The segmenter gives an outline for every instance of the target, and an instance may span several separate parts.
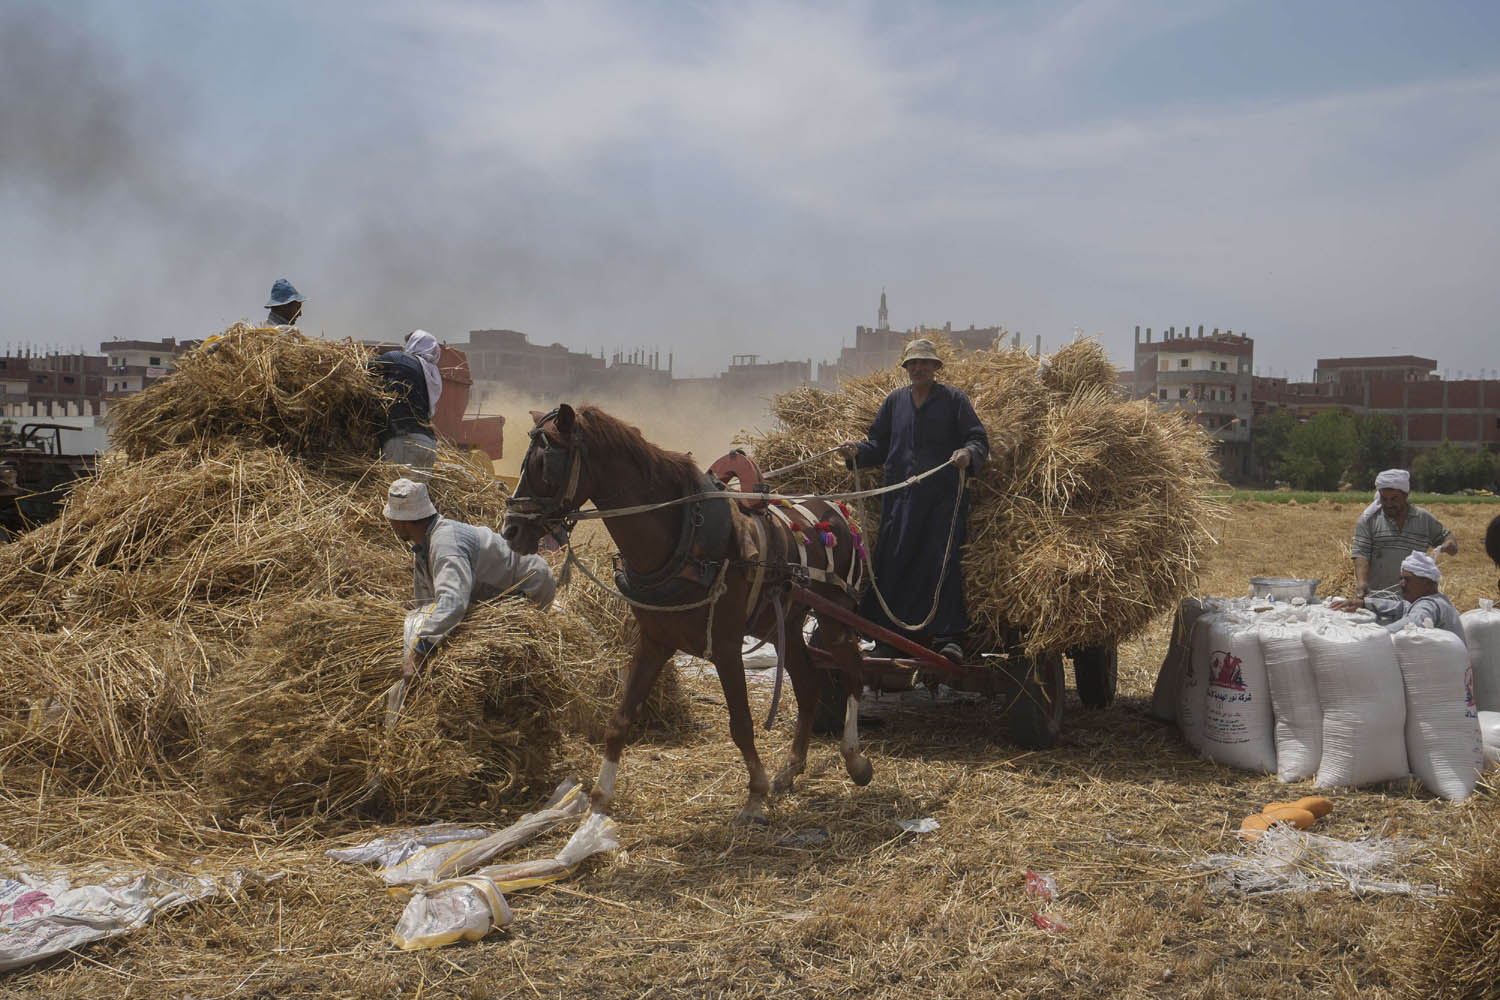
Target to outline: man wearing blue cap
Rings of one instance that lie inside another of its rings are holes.
[[[266,325],[272,327],[295,326],[300,317],[305,299],[287,279],[279,278],[273,284],[270,295],[265,307],[269,310]]]

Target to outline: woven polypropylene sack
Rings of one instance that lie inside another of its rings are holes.
[[[1500,712],[1481,711],[1477,713],[1480,727],[1484,755],[1489,768],[1500,767]]]
[[[1184,738],[1194,750],[1202,749],[1205,705],[1211,649],[1211,632],[1213,624],[1223,616],[1221,612],[1204,612],[1194,623],[1188,643],[1188,655],[1183,662],[1178,684],[1175,714],[1179,728]]]
[[[1322,752],[1323,713],[1308,653],[1303,641],[1304,628],[1296,625],[1262,626],[1257,632],[1269,684],[1275,717],[1274,736],[1279,780],[1286,782],[1298,781],[1313,777],[1317,772]]]
[[[1389,631],[1378,625],[1358,625],[1350,627],[1326,626],[1305,632],[1303,636],[1323,713],[1322,750],[1316,784],[1320,787],[1351,787],[1404,778],[1409,774],[1404,734],[1405,714],[1404,688]]]
[[[1468,650],[1460,638],[1447,630],[1409,625],[1391,637],[1405,687],[1406,719],[1404,728],[1409,767],[1428,790],[1447,800],[1461,800],[1471,794],[1483,764],[1482,747],[1477,711],[1474,707]]]
[[[1500,611],[1495,610],[1493,600],[1481,599],[1479,609],[1468,611],[1460,616],[1468,644],[1473,672],[1475,701],[1479,711],[1500,712]]]
[[[1154,686],[1149,716],[1164,723],[1175,721],[1178,693],[1182,674],[1191,652],[1191,638],[1193,626],[1203,611],[1203,603],[1194,597],[1182,601],[1174,621],[1167,651],[1162,663]]]
[[[1272,699],[1255,625],[1243,625],[1226,617],[1210,629],[1211,650],[1205,704],[1202,752],[1207,758],[1228,766],[1259,773],[1276,773],[1277,765]]]

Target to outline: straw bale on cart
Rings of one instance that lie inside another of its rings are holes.
[[[991,438],[991,459],[972,482],[968,540],[961,557],[968,605],[976,630],[991,638],[1005,634],[1006,625],[1022,629],[1029,652],[1056,651],[1130,638],[1187,594],[1223,507],[1210,438],[1179,413],[1157,409],[1150,401],[1126,402],[1115,387],[1113,369],[1097,344],[1080,340],[1043,362],[1021,350],[1000,348],[963,354],[944,344],[941,380],[968,393]],[[909,381],[899,369],[844,379],[836,392],[805,387],[777,397],[773,405],[776,427],[742,437],[763,470],[794,464],[849,439],[862,439],[886,395]],[[844,493],[855,484],[841,462],[831,458],[797,469],[772,484],[783,492]],[[862,526],[877,546],[878,512],[873,504],[864,507]],[[856,481],[864,489],[879,483],[878,471]]]

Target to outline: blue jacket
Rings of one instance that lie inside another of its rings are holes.
[[[433,428],[427,417],[431,409],[424,371],[418,359],[400,350],[392,350],[381,354],[369,362],[369,370],[379,377],[397,397],[387,414],[386,425],[379,436],[381,442],[400,435],[418,433],[434,436]]]

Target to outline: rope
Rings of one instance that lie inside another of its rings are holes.
[[[775,493],[722,490],[694,493],[660,502],[620,508],[600,509],[596,507],[579,510],[566,515],[569,521],[615,518],[650,512],[682,504],[714,499],[758,499],[762,501],[782,501],[797,503],[813,500],[857,500],[881,495],[910,487],[941,471],[953,463],[951,458],[940,465],[896,483],[877,488],[840,493],[789,495]],[[510,515],[520,520],[535,519],[538,515],[526,513],[524,503],[531,498],[512,498],[507,499],[508,507],[519,508]]]
[[[880,606],[892,623],[907,631],[919,632],[927,628],[936,616],[940,603],[942,586],[947,573],[956,537],[956,528],[961,508],[967,470],[959,468],[957,491],[942,565],[930,610],[921,623],[913,625],[902,620],[890,608],[880,589],[873,566],[870,562],[868,552],[863,557],[870,572],[870,584]],[[859,473],[856,467],[854,473],[856,488],[859,481]],[[859,505],[859,517],[864,520],[863,505]],[[951,463],[951,460],[935,468],[940,469]]]

